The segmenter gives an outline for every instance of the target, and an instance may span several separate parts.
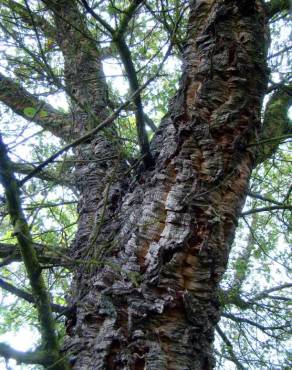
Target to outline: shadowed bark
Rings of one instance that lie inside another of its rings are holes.
[[[266,8],[261,0],[198,0],[191,3],[186,43],[179,48],[183,55],[183,72],[178,91],[170,103],[168,112],[155,132],[149,153],[156,165],[149,166],[130,168],[125,160],[114,124],[98,128],[110,115],[108,89],[102,67],[102,52],[87,25],[88,20],[82,12],[85,1],[63,0],[43,0],[41,11],[32,11],[11,0],[5,0],[5,4],[10,4],[23,22],[37,34],[38,30],[58,47],[64,58],[64,89],[70,101],[71,116],[61,114],[10,79],[0,75],[0,99],[17,113],[25,117],[25,108],[34,108],[36,112],[31,119],[57,136],[67,139],[70,130],[70,142],[60,150],[58,155],[71,148],[74,154],[74,173],[56,180],[60,184],[76,186],[80,195],[78,206],[78,230],[67,257],[62,262],[54,255],[44,252],[37,244],[29,243],[40,264],[69,263],[74,277],[68,300],[67,331],[63,350],[74,370],[108,369],[123,370],[206,370],[214,368],[213,345],[215,327],[227,346],[230,359],[242,369],[228,336],[217,324],[221,315],[219,297],[222,305],[235,304],[238,308],[247,309],[256,301],[269,296],[269,290],[248,300],[240,295],[240,288],[245,276],[238,274],[234,277],[233,290],[219,292],[219,283],[225,270],[238,219],[241,215],[274,209],[290,209],[285,200],[283,204],[258,194],[251,195],[276,205],[242,212],[252,169],[272,154],[290,128],[287,113],[291,100],[290,86],[279,89],[268,102],[262,126],[261,111],[263,98],[266,88],[268,71],[266,64],[269,35],[267,25],[269,18],[288,5],[283,0],[280,7],[272,0]],[[137,5],[144,2],[136,0],[120,14],[120,26],[109,32],[118,47],[125,64],[130,61],[127,71],[132,80],[131,89],[136,91],[139,86],[125,31]],[[0,343],[0,355],[26,363],[47,364],[42,352],[24,354]],[[19,248],[0,243],[0,255],[3,265],[20,258]],[[17,184],[21,185],[36,175],[43,179],[56,182],[55,173],[49,170],[32,173],[27,165],[18,171],[29,175]],[[37,302],[34,296],[0,280],[2,287],[33,303]],[[135,100],[140,116],[140,123],[146,122],[140,97]],[[253,325],[248,318],[225,314],[229,319]],[[242,257],[248,258],[252,250],[251,244]],[[39,14],[48,14],[49,23]],[[98,9],[90,8],[86,7],[99,15]],[[265,331],[267,326],[257,325]],[[45,166],[54,160],[50,157]]]
[[[272,18],[272,17],[281,12],[282,12],[286,11],[287,13],[290,9],[291,11],[291,2],[288,0],[271,0],[266,4],[267,8],[268,17]]]
[[[65,68],[65,79],[66,87],[74,99],[71,103],[73,119],[73,137],[80,138],[109,116],[108,103],[108,90],[102,68],[100,53],[86,26],[85,20],[79,10],[75,1],[63,1],[43,1],[52,13],[57,31],[57,42],[64,56]],[[87,248],[94,222],[103,208],[104,191],[112,175],[110,169],[115,168],[118,175],[126,169],[123,161],[116,166],[117,158],[120,158],[120,148],[114,127],[96,135],[74,149],[76,161],[74,177],[76,186],[80,192],[79,205],[79,225],[74,244],[79,252]],[[109,158],[100,162],[95,160]],[[80,102],[82,106],[78,105],[75,101]],[[118,196],[113,188],[113,193]],[[72,254],[75,248],[73,245]]]
[[[76,317],[68,321],[65,348],[75,359],[73,369],[96,369],[205,370],[214,368],[212,349],[215,326],[219,319],[218,284],[225,270],[230,248],[247,189],[251,171],[255,163],[255,149],[247,147],[259,135],[261,105],[267,82],[266,53],[268,41],[264,11],[260,1],[216,1],[198,1],[192,4],[180,88],[171,103],[169,113],[163,120],[153,140],[152,149],[156,162],[155,170],[140,174],[124,197],[109,197],[105,191],[103,211],[92,226],[91,241],[88,245],[79,239],[74,246],[75,255],[86,263],[76,270],[72,292],[76,309]],[[88,230],[80,223],[79,234],[88,235]],[[121,192],[115,176],[108,188],[115,186]]]

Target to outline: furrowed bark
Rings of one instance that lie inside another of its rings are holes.
[[[139,90],[139,85],[137,73],[132,58],[130,48],[126,42],[124,34],[132,17],[141,3],[141,0],[134,0],[127,10],[125,10],[119,26],[116,30],[114,29],[93,11],[89,6],[86,0],[81,0],[85,8],[96,20],[100,22],[107,31],[111,34],[113,43],[115,44],[118,51],[128,79],[131,93],[132,94]],[[144,115],[142,102],[140,94],[137,94],[133,100],[135,107],[135,116],[138,141],[141,151],[141,155],[146,169],[152,167],[154,163],[152,157],[147,133],[145,127],[145,115]]]
[[[259,136],[261,105],[267,82],[266,53],[268,40],[264,10],[261,1],[208,0],[192,3],[181,85],[151,145],[156,161],[155,170],[141,173],[123,200],[118,213],[117,199],[107,199],[107,222],[92,243],[93,252],[99,259],[99,267],[76,269],[72,294],[79,297],[76,307],[76,317],[67,322],[66,350],[75,358],[73,369],[186,370],[208,370],[214,367],[212,348],[215,326],[219,319],[218,285],[225,269],[238,218],[244,202],[252,169],[255,164],[255,150],[247,146]],[[88,256],[79,244],[79,258]],[[115,213],[110,213],[115,204]]]
[[[66,87],[72,96],[84,107],[89,108],[86,112],[72,100],[71,105],[73,119],[73,137],[77,139],[90,131],[100,122],[109,116],[108,103],[108,93],[101,62],[101,56],[87,28],[84,17],[79,11],[76,1],[42,1],[53,14],[57,34],[56,39],[64,57],[65,67],[64,71]],[[103,192],[110,177],[109,170],[115,166],[116,160],[120,155],[120,148],[114,128],[106,129],[104,133],[100,133],[78,145],[74,150],[76,162],[74,175],[77,187],[80,191],[79,212],[79,226],[76,238],[77,255],[79,252],[79,243],[86,250],[91,231],[103,203]],[[109,158],[100,162],[95,160],[100,158]],[[94,115],[95,120],[91,119]]]

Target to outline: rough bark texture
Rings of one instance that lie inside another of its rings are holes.
[[[108,92],[104,74],[102,68],[100,54],[88,30],[83,16],[80,12],[74,0],[64,0],[60,1],[43,1],[53,13],[57,32],[57,41],[63,54],[66,86],[71,98],[71,108],[73,125],[71,135],[75,138],[80,137],[104,120],[108,115]],[[117,177],[125,167],[125,163],[116,163],[120,156],[120,148],[113,128],[78,146],[75,150],[76,161],[75,172],[75,183],[80,193],[78,209],[79,219],[79,226],[75,242],[72,248],[72,255],[76,257],[80,254],[84,257],[88,250],[88,245],[92,231],[94,234],[94,220],[98,217],[99,211],[102,207],[104,196],[103,192],[112,176],[111,170],[115,168]],[[101,162],[100,158],[109,158]],[[75,245],[78,250],[74,253]]]
[[[135,181],[127,184],[126,196],[120,180],[123,166],[105,162],[102,166],[85,164],[77,169],[77,178],[82,193],[79,228],[72,252],[78,260],[83,259],[84,264],[76,268],[71,301],[76,307],[76,312],[67,322],[67,336],[64,349],[71,357],[73,369],[190,370],[208,370],[214,367],[212,352],[214,328],[220,317],[220,309],[217,298],[218,284],[226,267],[230,247],[239,215],[243,204],[251,171],[255,162],[253,148],[245,147],[257,138],[260,128],[260,110],[267,79],[266,58],[267,34],[263,9],[260,1],[208,0],[192,2],[181,85],[170,105],[169,114],[164,118],[151,146],[156,162],[154,170],[139,174]],[[78,158],[93,159],[106,153],[113,155],[116,149],[100,136],[79,148]],[[90,56],[84,56],[76,46],[73,51],[75,61],[84,58],[85,68],[79,65],[75,73],[81,80],[80,74],[90,70]],[[93,105],[100,97],[97,85],[93,85],[94,91],[84,91],[85,101],[80,94],[78,98]],[[73,93],[72,65],[70,61],[66,74]],[[64,54],[70,59],[66,44]],[[79,84],[75,82],[78,91],[83,91]],[[81,113],[76,121],[80,123]],[[63,17],[68,15],[68,8]]]

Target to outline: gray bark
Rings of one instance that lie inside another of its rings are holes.
[[[143,171],[131,182],[122,161],[99,164],[92,168],[87,165],[78,166],[76,173],[81,192],[79,229],[70,255],[85,262],[76,266],[70,301],[75,307],[75,312],[67,323],[67,334],[64,350],[71,357],[73,370],[89,369],[206,370],[215,367],[212,352],[214,328],[220,317],[220,309],[217,297],[219,282],[225,270],[234,233],[244,201],[252,168],[255,163],[254,148],[247,146],[259,136],[261,106],[267,80],[266,56],[267,34],[264,10],[260,1],[205,1],[192,2],[182,78],[179,90],[170,104],[169,113],[163,120],[152,143],[152,151],[156,162],[154,170]],[[62,38],[59,42],[68,61],[74,53],[74,63],[79,60],[75,76],[71,61],[67,66],[67,83],[74,94],[84,102],[88,101],[96,113],[100,105],[92,105],[103,96],[102,77],[93,84],[92,91],[84,90],[79,74],[90,69],[97,62],[98,54],[83,55],[77,45],[70,51]],[[99,136],[77,149],[77,158],[96,159],[96,155],[117,154],[118,146],[104,136]],[[88,117],[76,107],[76,128],[86,129]],[[69,17],[70,9],[61,0],[59,12]],[[65,36],[72,31],[66,29]]]

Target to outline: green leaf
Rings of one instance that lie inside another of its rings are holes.
[[[30,118],[36,117],[37,112],[40,118],[44,118],[48,116],[48,112],[46,110],[42,110],[38,112],[37,109],[36,109],[32,107],[25,107],[23,111],[25,115],[26,116]]]
[[[37,110],[35,108],[31,107],[25,107],[23,111],[26,116],[30,118],[33,118],[36,114]]]
[[[44,110],[41,110],[39,114],[40,117],[43,118],[47,117],[48,116],[48,112]]]

